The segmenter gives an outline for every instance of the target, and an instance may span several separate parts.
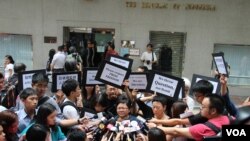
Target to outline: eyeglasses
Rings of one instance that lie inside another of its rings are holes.
[[[117,110],[125,110],[129,108],[123,107],[117,107]]]
[[[201,106],[201,109],[209,108],[208,109],[211,107],[207,106]]]

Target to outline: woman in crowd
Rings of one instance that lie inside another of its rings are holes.
[[[94,110],[95,104],[94,106],[95,102],[97,96],[95,92],[96,92],[95,87],[96,86],[86,86],[84,87],[83,88],[82,94],[83,100],[83,104],[84,108],[86,108]]]
[[[15,63],[12,57],[13,56],[7,55],[5,56],[4,65],[4,77],[7,82],[10,76],[11,77],[14,73],[14,63]]]
[[[6,140],[9,141],[18,141],[18,139],[19,139],[17,134],[18,128],[18,118],[17,114],[12,111],[8,110],[6,110],[1,112],[0,113],[0,120],[3,128],[3,132],[5,133]]]
[[[54,56],[56,52],[55,49],[50,49],[49,52],[49,58],[46,65],[46,69],[48,72],[51,71],[51,68],[50,68],[53,57]]]
[[[1,120],[0,123],[0,141],[6,141],[5,134],[3,130],[3,128],[2,124],[3,124]]]
[[[167,101],[165,97],[161,96],[155,96],[152,101],[153,105],[152,108],[154,115],[154,119],[161,120],[168,120],[169,118],[165,112],[166,112],[167,105]],[[162,126],[161,124],[157,124],[157,126]]]
[[[28,130],[26,134],[26,141],[49,141],[49,130],[44,127],[43,125],[39,124],[35,124],[31,126]]]
[[[41,105],[39,109],[38,110],[37,115],[35,121],[36,122],[33,123],[24,130],[21,135],[23,135],[23,136],[27,134],[27,130],[34,124],[39,124],[44,125],[45,128],[50,132],[49,137],[51,141],[66,141],[66,137],[65,136],[62,132],[60,126],[56,125],[56,118],[57,112],[55,107],[49,103],[44,103],[46,104]]]

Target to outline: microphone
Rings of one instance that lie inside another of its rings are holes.
[[[140,116],[137,116],[137,118],[143,126],[144,127],[141,127],[145,134],[148,134],[149,129],[147,125],[146,126],[146,122],[147,120]]]
[[[104,116],[103,118],[102,116],[101,121],[98,125],[98,126],[93,132],[93,140],[92,138],[93,141],[98,140],[101,138],[102,134],[105,129],[106,125],[107,125],[108,121]]]

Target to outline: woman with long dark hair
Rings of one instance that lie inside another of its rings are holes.
[[[53,57],[55,55],[56,51],[55,49],[50,49],[49,52],[48,57],[49,55],[49,58],[46,65],[46,69],[47,71],[51,71],[51,68],[50,68]]]
[[[66,141],[66,137],[65,136],[61,130],[60,126],[56,125],[56,118],[57,112],[55,107],[49,103],[44,103],[46,104],[41,105],[38,110],[35,121],[36,125],[37,124],[45,125],[44,126],[50,133],[50,140],[53,141]],[[21,135],[25,135],[27,132],[27,130],[35,123],[33,123],[23,131]]]
[[[12,111],[8,110],[6,110],[1,112],[0,113],[0,118],[1,124],[3,128],[3,132],[5,133],[6,140],[9,141],[18,141],[18,137],[17,133],[18,129],[18,118],[17,114]]]

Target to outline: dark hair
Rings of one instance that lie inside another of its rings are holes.
[[[32,88],[27,88],[23,90],[22,90],[20,94],[20,98],[22,99],[26,99],[28,97],[32,95],[36,95],[38,93]]]
[[[8,128],[12,126],[12,124],[16,122],[17,120],[18,122],[18,117],[16,113],[10,110],[5,110],[1,112],[0,113],[0,120],[2,127],[3,125],[3,130],[7,135],[10,134],[8,130]]]
[[[26,140],[29,141],[45,141],[47,136],[47,134],[49,130],[42,125],[40,124],[35,124],[33,125],[27,130],[26,135]]]
[[[108,42],[107,45],[113,49],[115,49],[114,43],[110,42]]]
[[[77,81],[73,79],[69,79],[65,81],[62,85],[62,89],[63,93],[67,96],[70,96],[70,94],[72,91],[76,91],[77,86],[79,86],[79,85],[78,81]]]
[[[213,90],[213,86],[209,81],[205,80],[200,80],[194,84],[192,88],[192,92],[198,92],[204,94],[202,95],[211,94]]]
[[[48,76],[46,74],[42,73],[35,73],[32,77],[32,84],[36,84],[41,82],[45,82],[48,83],[49,81]]]
[[[129,110],[131,107],[131,102],[130,101],[126,96],[120,95],[117,99],[116,105],[116,109],[117,107],[120,103],[128,105],[127,106]]]
[[[62,46],[58,46],[58,51],[62,51],[64,47],[64,45],[60,45]]]
[[[158,128],[151,128],[148,133],[148,141],[168,141],[166,139],[166,135],[163,130],[162,130]]]
[[[49,103],[44,103],[46,104],[42,104],[39,108],[36,116],[36,123],[41,124],[45,126],[47,126],[47,117],[55,111],[56,111],[56,109],[53,105]]]
[[[148,70],[149,69],[145,66],[140,66],[137,68],[143,69],[141,70],[145,70],[142,72],[147,72]]]
[[[102,106],[103,107],[108,107],[108,101],[107,103],[108,99],[106,94],[99,94],[96,98],[95,100],[95,104],[94,105],[98,104]]]
[[[245,106],[238,108],[238,111],[236,116],[236,120],[234,124],[241,125],[245,124],[246,123],[250,120],[250,111],[249,113],[250,109],[250,106]]]
[[[69,53],[71,54],[76,52],[76,48],[73,46],[72,45],[69,49]]]
[[[130,54],[124,54],[123,57],[125,58],[129,58]]]
[[[15,62],[11,55],[6,55],[5,57],[9,60],[10,60],[11,65],[12,64],[16,63]]]
[[[87,137],[85,132],[82,131],[78,129],[72,129],[68,134],[67,141],[85,141]]]
[[[209,98],[210,103],[209,108],[212,109],[210,108],[215,108],[218,114],[222,114],[223,113],[225,108],[225,104],[224,99],[220,96],[216,94],[209,94],[211,95],[207,95],[204,97]]]
[[[49,57],[52,61],[54,55],[55,55],[56,52],[55,49],[50,49],[49,52]]]
[[[152,103],[155,102],[160,102],[161,103],[163,107],[166,106],[167,106],[167,101],[166,97],[158,95],[154,97],[152,101]]]
[[[18,63],[14,64],[14,72],[17,73],[22,72],[26,70],[26,65],[22,63]]]
[[[0,71],[0,79],[4,78],[4,76]]]
[[[172,113],[171,117],[174,118],[180,118],[180,114],[184,113],[185,111],[188,107],[188,105],[184,102],[180,100],[179,100],[175,102],[174,102],[171,108],[172,108]]]
[[[148,43],[146,47],[151,47],[153,50],[153,44],[149,43],[149,45]]]
[[[73,60],[66,60],[64,66],[65,71],[68,72],[73,71],[77,71],[77,63],[75,59],[71,59]]]

